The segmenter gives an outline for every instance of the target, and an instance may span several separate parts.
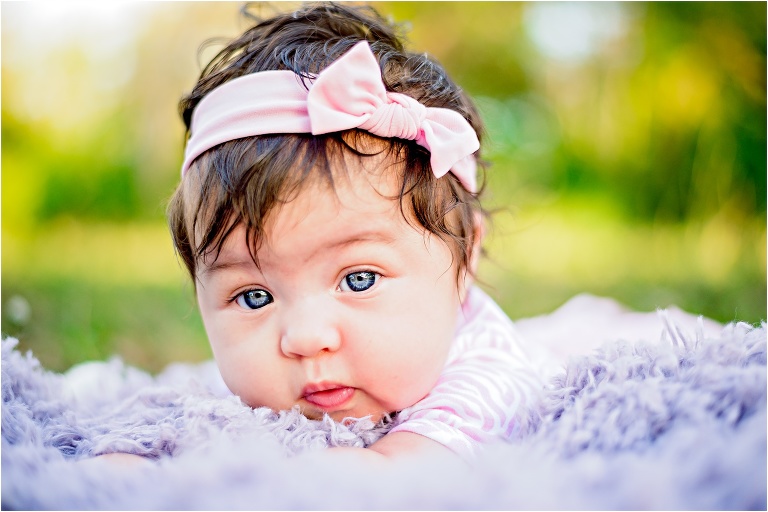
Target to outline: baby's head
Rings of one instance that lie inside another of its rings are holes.
[[[461,303],[472,279],[482,236],[482,212],[477,197],[475,170],[481,125],[472,103],[435,62],[404,50],[392,27],[370,9],[324,3],[262,21],[227,46],[206,68],[192,92],[179,104],[189,135],[182,180],[168,210],[175,245],[194,281],[201,313],[217,363],[228,387],[250,405],[286,409],[298,404],[308,417],[378,417],[413,405],[433,388],[448,355]]]

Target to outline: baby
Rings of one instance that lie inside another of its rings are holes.
[[[250,406],[282,410],[298,407],[309,419],[392,418],[393,428],[364,452],[391,457],[406,454],[453,452],[469,460],[483,443],[512,437],[519,430],[522,407],[536,397],[542,382],[511,322],[489,297],[473,285],[484,229],[476,174],[480,155],[482,124],[471,101],[434,60],[405,51],[393,27],[371,9],[344,4],[315,4],[262,21],[226,46],[207,67],[179,108],[189,133],[181,181],[168,210],[175,245],[194,282],[200,310],[218,367],[228,388]]]

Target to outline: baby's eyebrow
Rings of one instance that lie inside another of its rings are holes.
[[[357,244],[370,242],[386,244],[390,244],[396,241],[397,237],[386,231],[363,231],[365,232],[354,233],[334,239],[325,244],[322,244],[312,252],[306,260],[309,261],[315,257],[318,253],[333,250],[340,250],[346,247]]]
[[[210,265],[203,265],[200,273],[200,277],[212,275],[225,270],[233,269],[249,269],[254,267],[254,261],[250,260],[222,261],[216,261]]]
[[[391,243],[395,241],[397,237],[390,233],[385,231],[366,231],[364,232],[351,234],[345,237],[341,237],[328,243],[325,247],[326,249],[333,248],[340,248],[344,246],[367,242]]]

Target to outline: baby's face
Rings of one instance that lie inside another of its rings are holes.
[[[350,169],[351,178],[336,179],[336,193],[323,183],[307,184],[298,196],[268,217],[267,235],[258,252],[260,271],[250,257],[242,226],[230,235],[216,261],[203,262],[198,273],[197,295],[205,327],[222,376],[231,391],[252,407],[265,406],[278,410],[299,406],[306,416],[316,419],[327,413],[335,420],[372,415],[374,420],[418,402],[434,386],[448,355],[460,305],[459,291],[450,249],[440,239],[408,224],[402,217],[397,200],[387,199],[397,192],[393,183],[370,184],[363,173]]]

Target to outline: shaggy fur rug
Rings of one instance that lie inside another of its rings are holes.
[[[518,440],[487,447],[473,468],[418,459],[383,472],[327,456],[331,446],[367,446],[386,432],[387,425],[362,421],[346,426],[329,421],[310,421],[295,411],[252,410],[226,391],[213,363],[171,366],[155,377],[115,360],[78,366],[63,375],[45,371],[31,354],[20,354],[13,339],[2,341],[2,505],[4,509],[757,509],[766,510],[766,328],[731,323],[714,336],[683,334],[672,326],[655,342],[612,341],[579,356],[572,356],[550,382],[546,400],[522,415],[528,428]],[[94,455],[113,452],[139,453],[154,461],[138,466],[80,461]]]

